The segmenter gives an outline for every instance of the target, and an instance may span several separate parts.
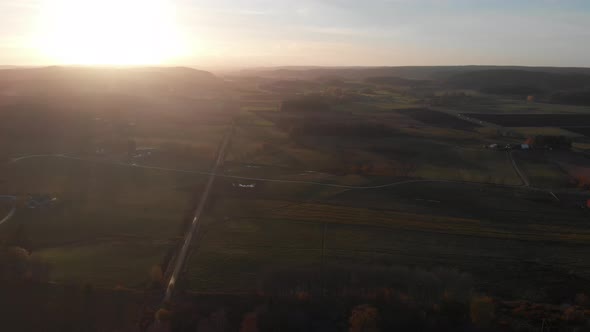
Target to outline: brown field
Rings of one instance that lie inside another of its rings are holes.
[[[590,125],[590,115],[586,114],[494,114],[472,113],[465,113],[465,115],[484,121],[498,124],[507,127],[555,127],[588,126]]]
[[[396,110],[396,111],[419,121],[436,127],[440,127],[448,129],[471,130],[480,126],[473,123],[461,120],[448,114],[428,109],[414,108],[412,109]]]
[[[588,137],[590,137],[590,127],[563,127],[562,129],[575,133]]]

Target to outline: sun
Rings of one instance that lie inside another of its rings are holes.
[[[185,47],[175,16],[174,8],[169,2],[162,0],[46,0],[40,21],[39,46],[41,53],[53,61],[64,64],[99,65],[130,65],[161,64],[169,62],[183,55]]]

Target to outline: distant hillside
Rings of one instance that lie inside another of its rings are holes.
[[[554,103],[562,104],[581,105],[590,106],[590,87],[586,87],[588,88],[583,89],[567,91],[559,91],[551,94],[548,101]]]
[[[498,66],[401,66],[399,67],[292,67],[283,67],[250,69],[244,70],[235,74],[242,75],[256,76],[279,79],[296,79],[313,80],[324,77],[337,77],[349,80],[364,80],[370,77],[376,77],[393,76],[407,79],[428,80],[444,80],[457,74],[489,70],[509,70],[530,71],[550,73],[573,74],[586,74],[590,75],[590,68],[574,68],[540,67]]]
[[[407,86],[414,87],[427,85],[432,81],[428,80],[422,80],[410,79],[393,76],[381,76],[377,77],[370,77],[363,80],[368,83],[383,85],[400,86]]]
[[[279,80],[267,83],[260,86],[262,89],[277,92],[304,92],[307,90],[312,89],[318,87],[319,83],[313,81],[301,80]]]
[[[54,66],[38,68],[20,68],[0,70],[0,94],[9,95],[67,92],[72,94],[92,92],[147,93],[189,92],[198,89],[207,89],[220,87],[223,83],[220,79],[208,72],[184,67],[168,68],[151,67],[139,68],[83,67],[63,67]]]
[[[451,86],[457,88],[466,88],[479,90],[483,92],[501,94],[523,94],[546,93],[565,90],[580,89],[590,86],[590,75],[582,73],[575,73],[563,72],[559,73],[508,69],[502,69],[498,70],[486,70],[457,74],[447,79],[446,83]]]

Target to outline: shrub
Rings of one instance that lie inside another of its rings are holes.
[[[470,305],[470,313],[472,322],[476,325],[482,327],[489,327],[495,316],[495,306],[492,298],[485,296],[479,296],[473,298]]]

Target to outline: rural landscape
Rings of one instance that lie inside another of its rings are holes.
[[[587,329],[590,315],[590,104],[590,68],[463,66],[419,67],[303,67],[257,68],[212,73],[185,67],[51,67],[0,69],[0,271],[4,324],[24,330],[99,331],[154,330],[154,324],[176,331],[376,331],[408,330],[539,331],[542,325],[556,329]],[[33,310],[39,319],[27,319]]]

